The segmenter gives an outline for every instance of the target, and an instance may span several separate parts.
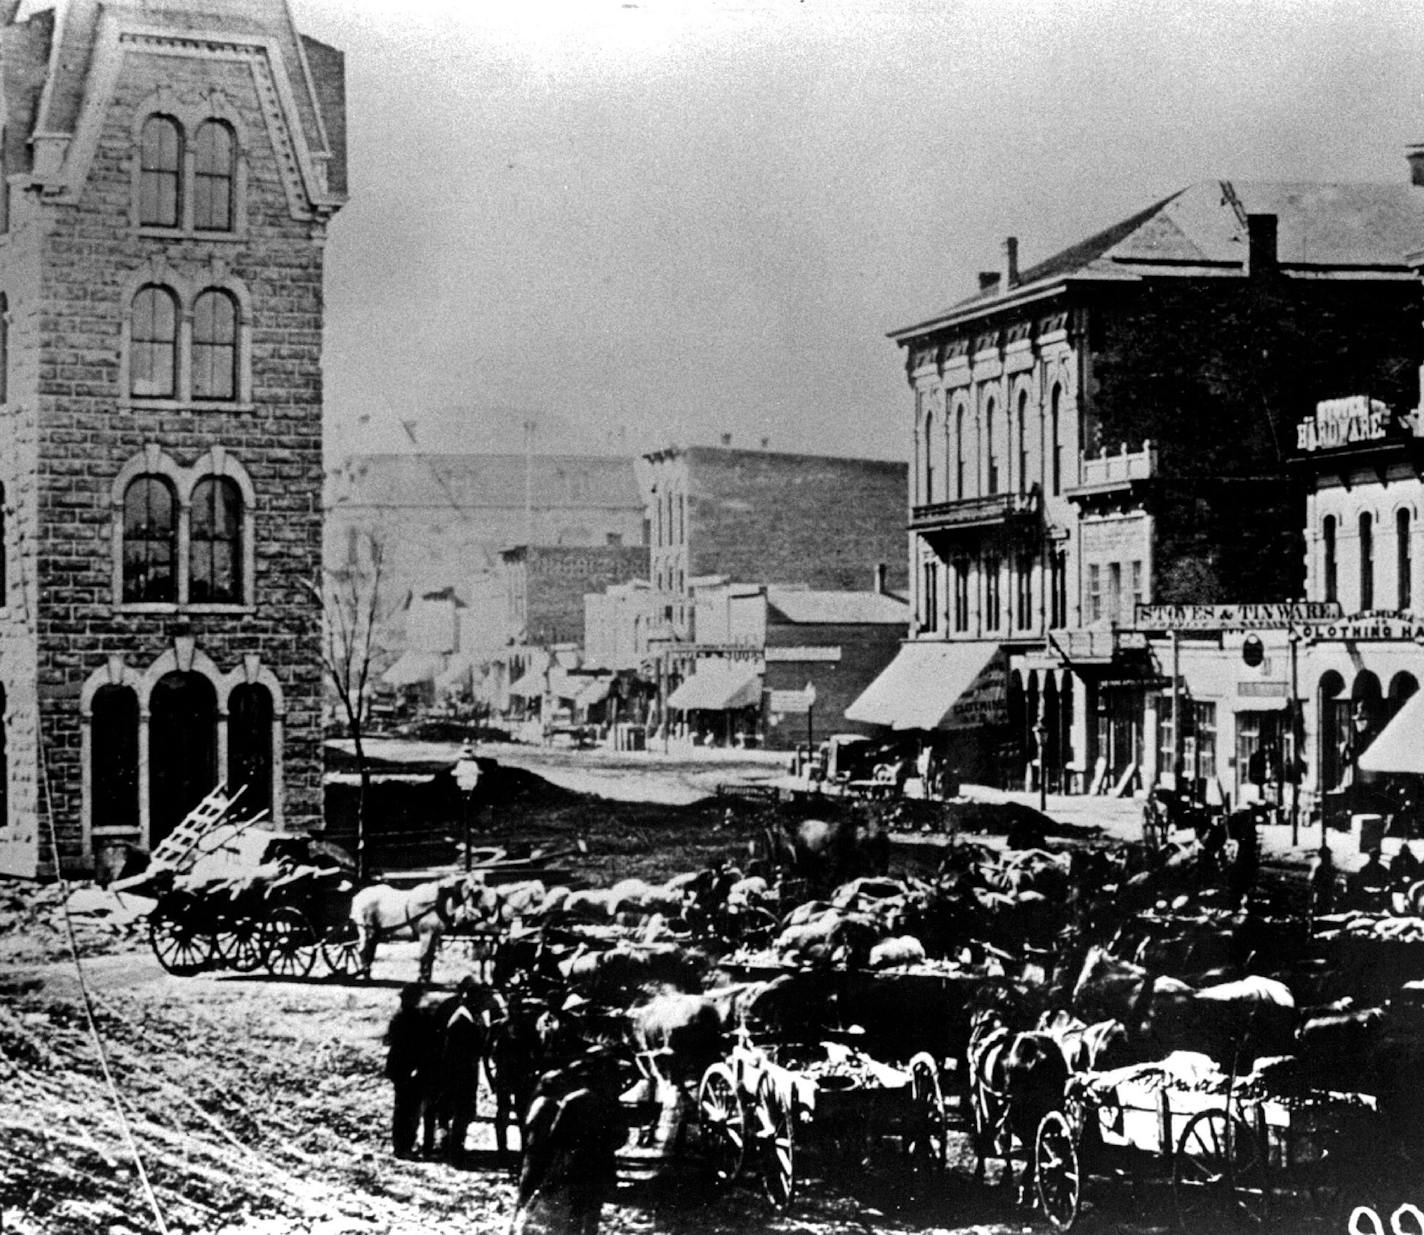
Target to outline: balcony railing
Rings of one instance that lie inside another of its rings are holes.
[[[1040,510],[1039,491],[1035,488],[1026,493],[1009,493],[967,498],[912,507],[909,526],[911,530],[926,532],[989,527],[1017,520],[1036,518]]]
[[[1157,452],[1151,441],[1145,441],[1140,451],[1130,452],[1125,443],[1118,453],[1110,454],[1105,450],[1096,457],[1083,456],[1080,462],[1080,483],[1066,488],[1065,492],[1070,498],[1103,494],[1129,488],[1155,475]]]

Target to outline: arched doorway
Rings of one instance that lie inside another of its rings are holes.
[[[229,698],[228,734],[228,785],[232,793],[245,786],[240,810],[244,816],[263,810],[271,812],[273,804],[273,705],[270,691],[260,684],[236,686]]]
[[[1341,697],[1345,686],[1342,676],[1333,670],[1328,670],[1321,677],[1317,691],[1319,726],[1318,785],[1322,793],[1331,793],[1339,788],[1343,766],[1342,753],[1348,740],[1350,729],[1350,700]]]
[[[1409,698],[1418,692],[1418,682],[1414,675],[1407,671],[1399,671],[1391,679],[1387,697],[1386,709],[1388,717],[1392,718]]]
[[[139,707],[136,693],[131,687],[109,684],[95,692],[91,707],[91,740],[90,763],[92,794],[91,826],[122,828],[137,832],[139,827]]]
[[[199,673],[172,672],[162,677],[154,687],[150,702],[149,776],[150,803],[149,845],[157,845],[217,783],[216,737],[216,696],[212,684]]]

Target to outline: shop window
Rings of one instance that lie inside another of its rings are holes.
[[[155,476],[140,476],[127,487],[123,502],[122,596],[125,603],[174,602],[177,598],[176,573],[177,509],[173,490],[166,480]]]
[[[1359,609],[1365,611],[1373,609],[1374,605],[1373,519],[1369,513],[1362,513],[1359,518]]]
[[[1337,523],[1335,517],[1327,515],[1322,522],[1322,599],[1327,602],[1334,602],[1338,601]]]
[[[192,393],[194,398],[208,400],[231,400],[237,398],[236,380],[238,345],[238,311],[233,297],[225,291],[209,289],[197,296],[193,310],[193,344]]]
[[[176,394],[178,332],[177,300],[169,289],[148,284],[139,290],[132,303],[130,369],[130,394],[136,398],[173,398]]]
[[[235,155],[236,145],[231,128],[221,120],[204,121],[197,129],[194,139],[193,223],[195,230],[224,232],[234,230]]]
[[[98,690],[93,698],[91,720],[91,744],[92,824],[97,827],[123,828],[137,832],[140,826],[138,785],[139,769],[139,708],[136,693],[128,686],[106,685]]]
[[[236,483],[226,478],[208,477],[198,482],[193,491],[190,519],[190,551],[189,600],[198,603],[239,603],[242,598],[242,499]]]
[[[1404,611],[1410,609],[1412,602],[1411,554],[1410,550],[1411,538],[1411,511],[1402,508],[1396,514],[1396,548],[1397,610]]]
[[[177,228],[181,220],[181,197],[182,131],[177,121],[169,116],[152,115],[144,123],[140,139],[139,220],[141,225]]]

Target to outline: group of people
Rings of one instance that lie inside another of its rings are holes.
[[[1339,873],[1328,845],[1322,845],[1312,865],[1310,877],[1310,901],[1313,914],[1326,914],[1342,909],[1376,910],[1389,908],[1393,895],[1405,895],[1424,878],[1424,864],[1414,853],[1410,842],[1405,841],[1387,865],[1378,846],[1368,851],[1365,864],[1345,878],[1342,899]]]
[[[424,1156],[434,1156],[437,1124],[445,1129],[444,1154],[455,1160],[463,1153],[466,1133],[474,1117],[479,1065],[483,1052],[484,1027],[474,979],[463,978],[454,994],[433,1007],[423,1005],[424,986],[412,982],[401,989],[399,1006],[388,1025],[385,1074],[394,1087],[392,1142],[396,1158],[414,1158],[418,1139]]]

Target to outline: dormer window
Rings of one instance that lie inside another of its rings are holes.
[[[209,239],[237,238],[245,229],[245,191],[244,128],[234,109],[217,92],[190,107],[169,90],[160,88],[137,112],[132,132],[134,147],[131,219],[138,230],[152,234],[200,236]]]

